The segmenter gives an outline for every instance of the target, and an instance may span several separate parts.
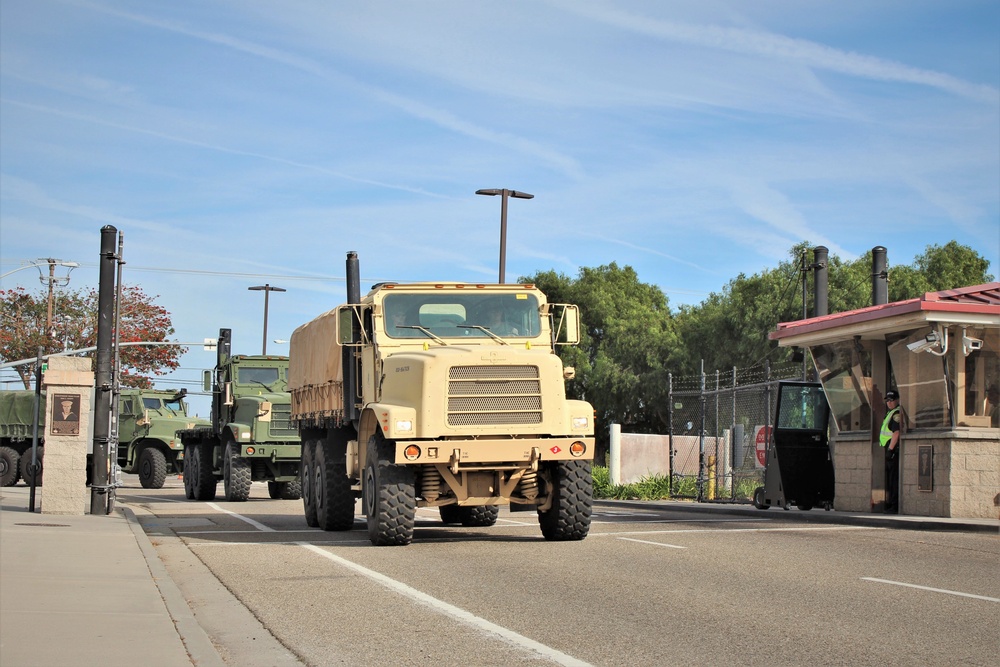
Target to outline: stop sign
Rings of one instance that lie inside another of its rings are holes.
[[[771,427],[765,426],[757,426],[755,432],[755,448],[757,463],[757,467],[765,467],[766,463],[766,456],[767,448],[771,433]]]

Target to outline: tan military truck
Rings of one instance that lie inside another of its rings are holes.
[[[555,345],[579,342],[579,318],[576,306],[548,303],[543,293],[532,285],[441,283],[376,285],[361,299],[357,254],[347,254],[348,302],[299,327],[291,336],[289,380],[293,418],[302,439],[302,493],[307,524],[329,530],[350,530],[354,522],[356,499],[360,497],[373,545],[406,545],[412,541],[417,507],[438,507],[442,522],[476,526],[494,525],[502,504],[514,511],[536,511],[544,538],[551,540],[581,540],[589,531],[592,509],[593,409],[589,403],[565,398],[565,380],[573,375],[554,352]]]

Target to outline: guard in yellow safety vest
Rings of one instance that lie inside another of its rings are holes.
[[[880,444],[885,450],[886,490],[886,499],[884,509],[885,513],[898,513],[899,441],[899,434],[901,418],[898,391],[890,390],[885,393],[885,401],[888,411],[884,419],[880,433]]]

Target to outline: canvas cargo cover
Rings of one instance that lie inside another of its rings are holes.
[[[338,343],[336,337],[337,311],[334,309],[297,328],[291,336],[289,359],[289,379],[288,386],[290,391],[303,388],[325,385],[331,382],[342,383],[342,348]]]
[[[0,392],[0,436],[7,437],[32,437],[33,431],[34,391],[28,390],[9,390]],[[40,413],[39,434],[44,433],[45,415],[45,396],[43,392],[40,398],[41,404]]]

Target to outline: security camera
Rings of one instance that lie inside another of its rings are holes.
[[[907,348],[912,352],[918,353],[929,349],[935,345],[937,341],[929,341],[925,339],[920,339],[911,343],[907,344]]]
[[[939,344],[939,337],[936,331],[931,331],[923,338],[908,344],[907,347],[910,351],[917,353],[924,351],[932,351],[932,348]]]
[[[964,356],[968,356],[972,352],[982,349],[983,341],[980,339],[970,337],[965,334],[965,330],[963,328],[963,337],[962,339]]]

